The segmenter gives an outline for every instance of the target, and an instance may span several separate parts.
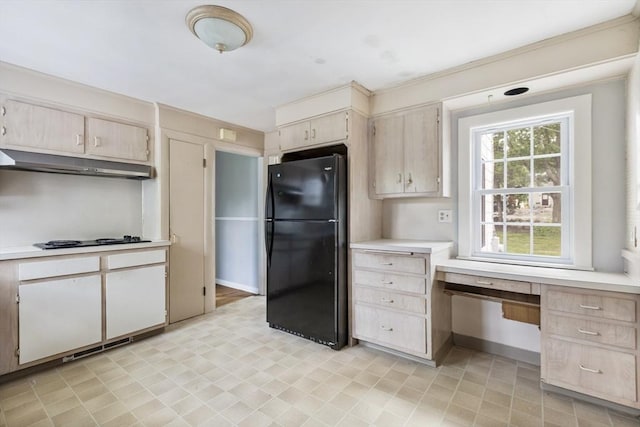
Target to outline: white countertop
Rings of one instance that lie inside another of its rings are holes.
[[[453,247],[453,243],[449,241],[429,241],[401,239],[381,239],[375,240],[349,243],[352,249],[358,249],[388,251],[410,252],[419,253],[433,253]]]
[[[166,240],[158,240],[150,242],[125,244],[86,247],[66,248],[44,250],[33,246],[0,248],[0,261],[53,256],[101,252],[134,249],[139,249],[156,247],[169,246],[170,242]]]
[[[450,259],[438,262],[436,269],[439,272],[479,275],[502,279],[528,281],[537,283],[600,290],[640,294],[640,283],[621,273],[611,273],[564,269],[524,266],[465,260]]]

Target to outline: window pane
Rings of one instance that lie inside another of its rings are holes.
[[[557,122],[534,127],[534,154],[538,155],[541,154],[545,154],[560,153],[561,149],[560,123]]]
[[[516,188],[529,187],[531,184],[530,160],[519,160],[515,161],[507,161],[507,188]]]
[[[483,163],[483,174],[482,189],[489,189],[504,188],[504,162],[489,162],[487,163]]]
[[[547,158],[534,159],[534,166],[535,186],[560,186],[560,156]]]
[[[534,227],[533,233],[534,245],[534,255],[561,256],[561,227],[538,226],[540,227]]]
[[[503,229],[502,225],[496,224],[484,224],[482,227],[482,246],[481,250],[484,252],[504,252],[504,246],[501,238]]]
[[[530,226],[507,226],[506,246],[505,251],[509,253],[520,254],[530,254]],[[500,239],[502,243],[504,239]]]
[[[530,156],[531,138],[531,128],[526,127],[524,128],[514,129],[507,131],[507,158],[519,157]]]
[[[504,155],[504,132],[500,130],[499,132],[489,133],[481,135],[481,159],[484,161],[490,161],[496,159],[503,159]]]
[[[506,222],[531,222],[531,211],[529,199],[529,194],[511,194],[505,195],[506,199]]]
[[[486,195],[482,196],[481,205],[481,222],[503,222],[504,220],[503,195]]]
[[[533,215],[533,222],[538,223],[561,223],[561,193],[555,192],[557,193],[532,193]]]

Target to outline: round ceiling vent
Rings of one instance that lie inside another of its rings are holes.
[[[506,91],[504,94],[506,96],[514,96],[519,95],[525,93],[529,91],[529,88],[527,87],[518,87]]]

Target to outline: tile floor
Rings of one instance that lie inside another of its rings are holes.
[[[255,427],[266,426],[433,426],[640,426],[640,421],[605,409],[540,391],[538,367],[460,348],[453,348],[442,367],[435,369],[362,346],[347,348],[337,352],[303,339],[268,328],[265,322],[264,297],[249,297],[218,309],[215,313],[173,326],[163,334],[0,386],[0,427],[27,426],[188,426],[203,425],[221,427],[234,425]]]

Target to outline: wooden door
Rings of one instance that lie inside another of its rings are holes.
[[[284,127],[279,130],[280,138],[280,150],[286,150],[311,145],[310,138],[309,121],[303,122]]]
[[[310,144],[318,144],[331,142],[335,142],[347,139],[347,127],[346,112],[340,112],[338,113],[316,118],[311,120],[310,125]]]
[[[135,126],[94,118],[87,118],[87,136],[86,153],[94,155],[127,160],[147,161],[149,156],[148,147],[148,140],[147,129]]]
[[[63,153],[75,153],[80,154],[84,153],[84,116],[76,114],[33,105],[12,100],[8,100],[4,105],[3,129],[0,133],[0,143],[5,146],[28,147]]]
[[[418,193],[437,192],[439,188],[439,159],[438,106],[432,106],[421,110],[409,113],[404,116],[404,184],[406,193]]]
[[[169,162],[170,173],[169,186],[169,216],[171,239],[170,256],[169,319],[171,323],[204,313],[205,306],[204,287],[204,254],[205,240],[204,207],[204,149],[202,145],[194,144],[170,139]]]
[[[374,172],[374,191],[376,195],[396,194],[403,193],[404,189],[403,180],[403,116],[393,116],[376,119],[373,124],[373,132]]]

